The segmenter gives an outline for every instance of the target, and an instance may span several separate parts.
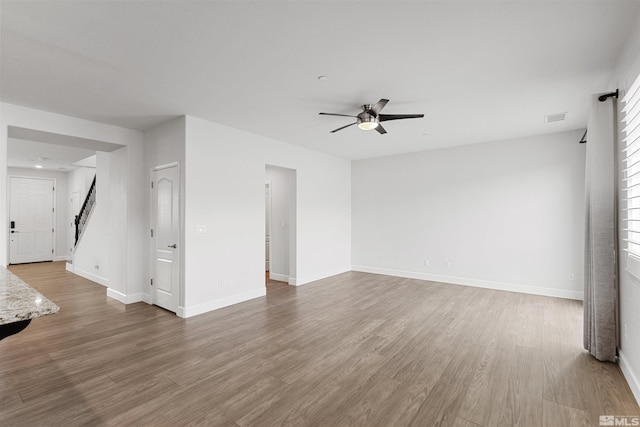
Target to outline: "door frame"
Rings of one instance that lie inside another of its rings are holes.
[[[289,236],[287,244],[288,250],[288,270],[286,273],[286,280],[283,274],[273,273],[273,240],[274,229],[279,228],[274,223],[273,213],[271,209],[270,221],[271,223],[270,238],[270,279],[282,282],[295,286],[297,281],[297,262],[298,258],[297,247],[298,223],[297,219],[298,215],[297,211],[298,189],[298,169],[267,163],[265,165],[265,176],[269,169],[279,170],[290,175],[291,179],[291,197],[287,199],[289,218]],[[264,182],[270,184],[270,210],[273,205],[273,196],[274,192],[273,181],[266,176]],[[277,278],[273,279],[274,275]]]
[[[265,190],[268,190],[267,195],[268,193],[268,198],[265,202],[265,213],[266,217],[265,224],[268,230],[264,230],[269,232],[268,248],[266,244],[264,249],[268,250],[269,258],[268,262],[269,264],[268,270],[264,269],[268,272],[272,271],[271,270],[271,255],[272,251],[271,244],[271,235],[272,225],[271,216],[272,218],[271,209],[271,181],[265,181]],[[265,236],[266,238],[266,231]]]
[[[176,167],[179,179],[178,186],[178,232],[177,240],[178,248],[178,253],[175,260],[176,268],[178,268],[178,302],[175,314],[180,317],[184,317],[184,310],[181,304],[183,297],[183,283],[181,269],[183,252],[182,248],[183,244],[182,237],[182,199],[183,195],[181,171],[179,161],[167,163],[155,166],[150,168],[149,179],[149,197],[148,201],[149,205],[149,229],[147,230],[149,262],[148,261],[149,275],[147,285],[149,292],[149,298],[147,303],[156,305],[155,290],[150,281],[155,277],[155,264],[154,260],[155,254],[155,248],[153,240],[151,236],[151,230],[154,223],[153,200],[153,189],[151,186],[153,173],[165,169]]]
[[[20,175],[7,175],[6,204],[7,202],[7,217],[8,221],[5,225],[7,234],[7,265],[11,264],[10,224],[11,218],[11,199],[12,195],[11,188],[11,182],[12,178],[33,179],[52,181],[53,190],[52,195],[53,212],[52,213],[52,226],[53,230],[52,235],[52,261],[56,261],[57,255],[56,251],[57,221],[58,206],[57,205],[57,182],[56,178],[32,176]]]

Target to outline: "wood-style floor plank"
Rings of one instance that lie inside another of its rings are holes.
[[[354,272],[346,273],[297,288],[268,280],[266,296],[184,320],[162,309],[142,303],[124,305],[106,297],[106,288],[65,271],[63,262],[14,266],[10,269],[61,307],[59,314],[34,320],[26,330],[0,342],[0,426],[78,425],[135,426],[193,425],[249,427],[282,425],[301,426],[569,426],[598,425],[600,414],[640,415],[640,411],[617,365],[598,362],[582,349],[582,304],[574,301]]]

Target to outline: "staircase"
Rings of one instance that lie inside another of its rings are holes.
[[[84,231],[89,217],[95,205],[96,199],[96,176],[94,176],[93,180],[84,202],[81,208],[79,214],[75,218],[75,240],[74,247],[77,245]]]

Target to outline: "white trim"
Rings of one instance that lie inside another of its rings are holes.
[[[146,303],[151,305],[153,304],[151,295],[147,293],[142,293],[142,301]]]
[[[270,271],[269,274],[270,281],[271,280],[283,282],[288,282],[289,280],[289,276],[282,274],[274,273]]]
[[[288,279],[288,284],[293,286],[297,286],[297,285],[296,282],[297,284],[296,278],[290,277]]]
[[[109,282],[108,279],[86,271],[73,267],[73,273],[77,275],[85,278],[91,281],[95,282],[104,286],[107,287]]]
[[[177,316],[182,318],[186,318],[186,311],[184,307],[179,305],[177,310],[176,313]]]
[[[619,365],[622,372],[638,404],[640,405],[640,381],[637,375],[633,371],[626,357],[622,351],[619,351]]]
[[[187,307],[179,307],[176,313],[179,317],[187,318],[225,307],[257,298],[262,297],[266,295],[266,289],[263,285],[260,289],[253,290],[221,299],[213,300],[208,302]]]
[[[299,286],[330,277],[347,272],[351,271],[353,269],[348,267],[337,269],[331,271],[327,271],[319,274],[310,275],[301,279],[299,278],[293,278],[293,284],[290,279],[289,283],[290,285]]]
[[[67,272],[68,271],[72,273],[74,273],[74,268],[73,264],[69,260],[66,264],[65,268]]]
[[[432,281],[467,286],[529,294],[554,297],[577,300],[583,300],[583,292],[560,289],[542,287],[520,284],[493,281],[440,275],[422,273],[356,265],[352,266],[353,271],[363,272],[408,278]]]
[[[176,161],[173,162],[161,165],[156,166],[152,168],[152,171],[158,171],[160,170],[179,166],[179,163]]]
[[[114,299],[124,304],[129,304],[143,301],[143,295],[145,294],[139,293],[128,295],[124,294],[111,288],[107,288],[107,297]]]
[[[71,257],[69,256],[55,256],[54,259],[54,261],[71,261]]]

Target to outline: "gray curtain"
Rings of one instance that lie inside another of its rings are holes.
[[[616,250],[617,243],[616,234],[616,184],[615,106],[616,100],[612,97],[601,103],[598,99],[598,94],[591,97],[586,154],[586,213],[585,258],[584,323],[584,347],[597,359],[603,361],[615,361],[617,344],[617,303]]]

